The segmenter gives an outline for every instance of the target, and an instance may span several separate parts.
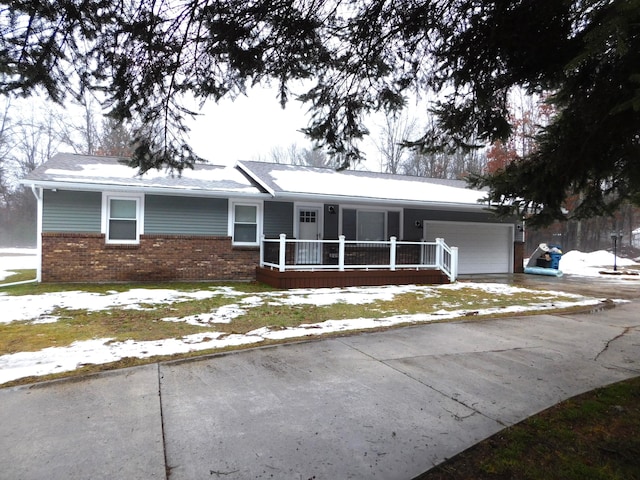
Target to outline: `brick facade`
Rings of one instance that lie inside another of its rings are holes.
[[[157,235],[141,235],[139,245],[120,245],[106,244],[104,234],[62,233],[42,233],[42,282],[109,282],[144,281],[255,280],[255,271],[259,261],[259,248],[233,247],[230,237],[213,236]]]

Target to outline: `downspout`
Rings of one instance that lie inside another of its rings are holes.
[[[32,192],[37,201],[37,231],[36,235],[37,245],[37,262],[36,277],[35,281],[39,283],[41,282],[42,266],[42,231],[43,209],[43,192],[42,188],[38,188],[32,183],[31,188]]]

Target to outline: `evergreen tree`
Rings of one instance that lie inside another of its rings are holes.
[[[424,153],[474,147],[468,139],[484,143],[507,140],[513,131],[508,114],[508,94],[516,86],[532,93],[550,92],[557,114],[536,136],[537,151],[489,176],[475,177],[474,184],[489,187],[489,198],[505,212],[534,211],[532,222],[545,223],[565,216],[562,206],[566,196],[579,194],[583,202],[573,211],[577,217],[607,212],[625,199],[640,201],[639,131],[640,127],[640,0],[432,0],[416,1],[366,0],[178,0],[167,2],[148,0],[0,0],[0,93],[25,95],[42,88],[55,101],[88,88],[104,90],[113,118],[142,125],[134,135],[136,141],[131,163],[143,170],[165,166],[181,169],[199,160],[185,140],[184,119],[192,114],[181,105],[183,96],[215,101],[244,93],[246,86],[276,83],[283,106],[293,97],[310,105],[312,120],[304,131],[345,167],[362,157],[357,141],[368,133],[363,121],[370,111],[401,111],[408,93],[433,95],[438,122],[412,143]],[[302,78],[311,87],[295,97],[289,85]]]

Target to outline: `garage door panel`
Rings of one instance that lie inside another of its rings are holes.
[[[432,242],[436,238],[443,238],[448,245],[458,247],[459,257],[459,274],[485,273],[507,273],[511,271],[511,264],[513,237],[512,226],[502,224],[454,223],[425,222],[425,239]]]

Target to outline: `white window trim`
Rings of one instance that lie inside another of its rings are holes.
[[[239,200],[237,201],[229,201],[228,226],[228,233],[232,240],[232,245],[237,246],[259,246],[262,234],[262,212],[263,204],[260,202],[245,201]],[[235,227],[235,206],[248,206],[256,208],[256,238],[255,242],[237,242],[234,237]]]
[[[137,245],[140,241],[140,236],[144,234],[144,194],[132,194],[117,192],[103,192],[102,199],[102,208],[101,231],[105,236],[105,243],[110,244]],[[110,201],[111,199],[120,200],[136,200],[136,240],[109,240],[109,213]]]

